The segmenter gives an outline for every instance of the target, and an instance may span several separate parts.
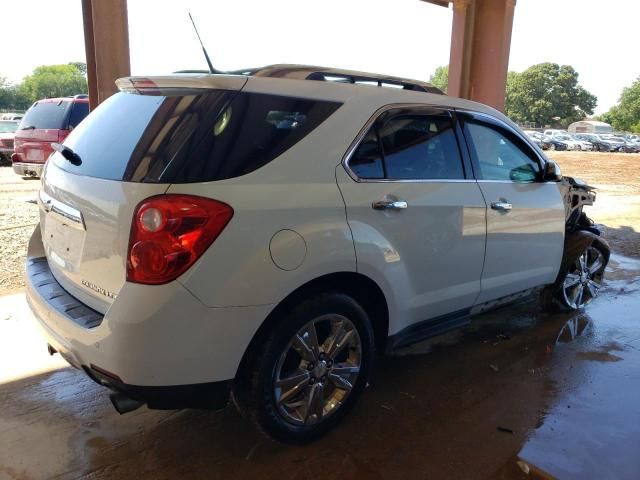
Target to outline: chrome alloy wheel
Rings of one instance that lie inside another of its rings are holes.
[[[563,290],[564,298],[568,306],[574,309],[578,309],[584,307],[596,297],[601,286],[603,277],[602,273],[605,263],[604,255],[596,248],[591,246],[577,259],[574,266],[567,275],[563,284]]]
[[[320,316],[309,322],[294,335],[280,357],[276,365],[274,380],[274,392],[277,409],[285,420],[296,425],[316,424],[336,412],[345,401],[351,392],[359,374],[362,358],[362,348],[360,336],[354,324],[344,316],[336,314],[328,314]]]

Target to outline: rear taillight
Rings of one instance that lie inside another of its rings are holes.
[[[58,142],[56,143],[63,143],[63,142],[69,134],[71,132],[68,130],[59,130],[58,133]]]
[[[173,280],[187,270],[206,250],[221,233],[233,216],[233,209],[227,204],[211,199],[195,196],[176,194],[167,194],[148,198],[139,204],[134,213],[132,224],[127,261],[127,280],[134,283],[153,284],[162,284]]]

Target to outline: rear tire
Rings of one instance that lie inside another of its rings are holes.
[[[349,296],[339,293],[319,293],[286,310],[271,328],[266,341],[261,343],[238,376],[233,393],[234,400],[238,406],[267,437],[283,443],[308,443],[318,438],[336,426],[355,404],[366,385],[373,365],[374,353],[374,334],[366,311]]]

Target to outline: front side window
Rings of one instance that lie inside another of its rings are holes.
[[[518,140],[500,129],[492,126],[468,120],[465,124],[465,134],[471,153],[480,172],[476,172],[478,179],[500,181],[532,182],[537,179],[541,170],[539,164],[535,159],[533,152],[530,154],[526,153],[524,142],[518,146]]]
[[[393,117],[383,122],[376,123],[367,133],[349,161],[349,168],[361,179],[411,180],[464,179],[464,171],[451,117],[447,115],[414,115],[411,114]]]

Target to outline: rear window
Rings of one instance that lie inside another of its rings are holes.
[[[58,102],[37,102],[27,111],[20,124],[19,129],[33,128],[38,129],[66,129],[67,117],[71,102],[67,101],[60,101]]]
[[[72,107],[69,118],[69,128],[74,128],[88,115],[89,111],[89,104],[85,102],[75,102]]]
[[[279,156],[306,136],[338,108],[340,104],[336,103],[254,93],[222,91],[182,91],[174,95],[142,95],[119,93],[109,98],[72,132],[64,143],[80,156],[82,163],[76,167],[56,153],[53,158],[58,166],[71,172],[100,178],[138,182],[180,183],[201,182],[228,179],[252,172]]]

